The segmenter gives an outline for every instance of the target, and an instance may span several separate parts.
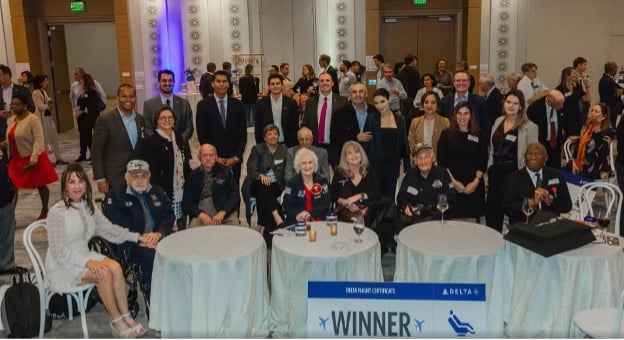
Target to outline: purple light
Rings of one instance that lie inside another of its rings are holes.
[[[186,82],[184,72],[185,68],[184,63],[184,42],[182,28],[182,15],[179,1],[174,1],[164,0],[165,7],[159,19],[158,33],[158,37],[160,45],[160,69],[169,69],[173,71],[175,75],[175,82],[174,92],[180,92],[181,84]]]

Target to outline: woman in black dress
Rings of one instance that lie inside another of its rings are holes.
[[[457,193],[455,206],[449,212],[449,217],[456,218],[476,218],[478,223],[480,218],[485,212],[485,188],[483,176],[487,168],[488,153],[488,143],[487,136],[480,133],[478,124],[475,120],[472,107],[468,102],[462,102],[455,107],[449,128],[442,132],[437,147],[437,155],[438,165],[445,167],[450,175],[455,189]]]

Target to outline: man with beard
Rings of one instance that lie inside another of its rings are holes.
[[[352,83],[349,90],[350,100],[350,105],[346,105],[336,114],[332,116],[332,121],[330,125],[330,139],[340,151],[344,143],[350,140],[357,141],[364,146],[373,138],[372,132],[368,131],[364,132],[364,125],[368,115],[377,112],[375,106],[366,104],[367,94],[367,90],[365,85],[360,82]]]
[[[190,103],[185,99],[173,94],[173,90],[175,83],[175,78],[174,74],[171,70],[165,69],[158,72],[158,84],[160,91],[158,95],[149,99],[144,102],[143,110],[143,114],[145,121],[145,133],[149,136],[155,133],[155,129],[154,114],[164,105],[169,106],[172,110],[176,117],[175,134],[182,137],[183,142],[188,142],[192,135],[194,130],[192,119],[192,113]]]

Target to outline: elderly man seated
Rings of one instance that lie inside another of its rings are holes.
[[[192,171],[186,179],[182,204],[184,213],[189,215],[191,219],[189,226],[193,227],[205,225],[219,225],[223,224],[234,225],[239,225],[238,212],[240,197],[238,185],[231,168],[215,162],[218,156],[216,148],[210,144],[203,144],[199,150],[198,155],[201,165]]]
[[[127,170],[125,175],[126,185],[114,187],[106,194],[103,206],[103,214],[113,223],[126,228],[133,232],[148,235],[153,242],[148,243],[153,245],[171,232],[175,217],[169,197],[160,186],[150,184],[150,172],[148,163],[142,160],[131,160],[127,165]],[[129,257],[137,259],[141,268],[142,280],[146,295],[149,300],[153,265],[155,253],[155,249],[150,247],[143,247],[136,243],[126,242],[120,246],[124,251],[128,253]]]
[[[526,167],[508,175],[505,180],[503,203],[503,209],[508,216],[510,225],[524,221],[526,218],[522,211],[523,200],[528,197],[528,204],[544,211],[550,211],[558,214],[569,212],[572,207],[572,202],[566,182],[562,175],[557,171],[551,168],[545,166],[548,157],[546,149],[542,144],[535,142],[528,145],[524,155]]]
[[[399,218],[395,225],[395,231],[398,233],[402,228],[415,223],[440,218],[442,213],[436,209],[441,194],[446,196],[449,208],[452,208],[455,201],[455,191],[451,180],[446,168],[434,165],[435,161],[435,155],[431,146],[423,143],[418,143],[412,150],[412,160],[416,167],[409,170],[406,174],[401,184],[397,197],[397,207],[399,210]]]

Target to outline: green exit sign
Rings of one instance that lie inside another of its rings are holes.
[[[428,0],[411,0],[413,1],[413,5],[426,5],[427,1]]]
[[[70,4],[70,10],[73,12],[84,12],[85,10],[85,2],[83,1],[71,1]]]

